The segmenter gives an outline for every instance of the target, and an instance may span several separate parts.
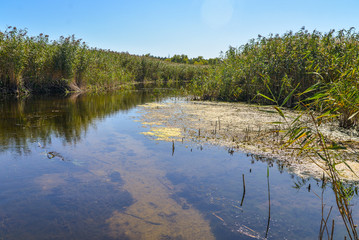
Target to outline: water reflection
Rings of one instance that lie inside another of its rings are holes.
[[[163,90],[134,91],[102,95],[76,96],[68,98],[37,98],[2,102],[0,106],[3,113],[0,120],[1,131],[0,136],[2,152],[0,162],[0,239],[248,239],[313,239],[318,237],[322,216],[320,202],[315,194],[322,194],[328,207],[336,204],[329,187],[325,188],[320,180],[299,178],[288,173],[285,165],[278,164],[277,160],[215,147],[184,142],[153,141],[140,134],[143,130],[140,123],[133,121],[140,116],[135,106],[150,101],[166,99]],[[342,238],[345,232],[340,222],[336,220],[335,237]],[[357,200],[357,189],[353,188],[354,205]],[[339,215],[333,207],[331,216],[337,219]],[[354,217],[359,218],[357,211]]]
[[[196,158],[198,152],[188,150],[189,154],[180,158],[181,163],[175,163],[174,171],[169,171],[167,178],[176,186],[181,186],[181,190],[172,197],[179,197],[187,199],[189,203],[193,204],[204,213],[211,222],[211,227],[217,239],[311,239],[318,238],[322,218],[321,209],[321,200],[315,195],[323,192],[323,202],[326,207],[324,213],[328,213],[329,208],[334,205],[330,218],[336,219],[334,235],[334,239],[341,238],[346,234],[345,228],[341,221],[339,213],[336,208],[335,199],[330,188],[323,188],[320,180],[312,179],[303,179],[287,173],[285,167],[277,166],[276,161],[249,154],[247,159],[241,154],[236,153],[227,157],[221,157],[209,149],[203,149],[202,154],[206,153],[203,161]],[[359,219],[358,213],[356,210],[357,196],[353,196],[353,213],[355,219]],[[296,181],[305,182],[302,188],[294,188]],[[192,153],[197,162],[189,161],[182,160],[190,157]],[[243,174],[245,175],[245,199],[241,205],[244,191]],[[208,157],[211,153],[214,156]]]
[[[43,146],[51,144],[52,140],[52,136],[63,139],[64,142],[76,144],[87,131],[90,126],[95,126],[96,122],[106,117],[109,117],[119,111],[127,111],[133,108],[137,105],[152,101],[158,101],[166,96],[170,92],[151,89],[139,91],[128,91],[115,93],[83,95],[75,95],[68,97],[34,97],[26,99],[5,99],[0,102],[0,112],[2,113],[0,119],[0,151],[3,152],[10,149],[20,154],[25,154],[31,151],[29,143],[39,142]]]

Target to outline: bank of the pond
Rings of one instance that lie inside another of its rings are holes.
[[[326,166],[320,159],[315,159],[315,163],[312,159],[297,156],[292,150],[283,147],[284,139],[284,133],[277,130],[282,130],[286,128],[285,124],[281,124],[282,119],[278,113],[273,111],[272,106],[262,106],[239,103],[209,102],[180,100],[176,102],[152,103],[142,105],[143,116],[140,121],[145,129],[142,133],[157,140],[174,141],[174,149],[177,142],[194,142],[202,145],[206,143],[223,146],[227,148],[230,153],[236,150],[239,150],[254,154],[277,159],[278,163],[289,169],[289,171],[303,177],[312,177],[319,178],[323,176],[323,171],[319,166]],[[320,126],[321,130],[327,138],[335,141],[347,147],[347,150],[341,152],[342,157],[353,170],[353,172],[349,170],[345,163],[339,163],[336,167],[340,172],[343,179],[350,180],[359,181],[359,177],[354,174],[359,171],[358,155],[356,151],[359,145],[359,137],[356,131],[345,131],[338,128],[337,123],[333,123]],[[300,113],[290,109],[283,111],[286,115],[293,119]]]
[[[221,62],[206,75],[201,78],[194,79],[191,89],[194,95],[203,100],[209,100],[253,102],[269,104],[274,104],[268,98],[273,98],[278,105],[284,104],[289,107],[293,107],[305,99],[309,100],[305,104],[311,103],[311,109],[331,111],[338,115],[338,125],[345,128],[359,128],[359,84],[358,80],[359,66],[358,62],[359,50],[359,33],[352,29],[336,31],[332,30],[326,33],[315,30],[311,32],[303,28],[296,32],[289,31],[282,35],[276,34],[271,34],[267,37],[260,36],[237,48],[231,47],[225,53]],[[258,97],[259,93],[268,97]]]

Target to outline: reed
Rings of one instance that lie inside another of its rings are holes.
[[[279,105],[286,101],[286,107],[294,107],[300,101],[312,96],[316,93],[321,92],[325,95],[327,101],[323,101],[315,108],[329,107],[338,111],[341,127],[358,127],[359,84],[358,80],[359,60],[359,34],[353,29],[336,31],[332,30],[326,34],[316,31],[310,32],[304,28],[295,33],[289,31],[281,36],[272,34],[267,37],[259,35],[257,39],[253,39],[238,48],[230,47],[216,66],[209,68],[209,73],[193,80],[191,87],[196,98],[207,100],[238,101],[253,102],[268,104],[273,103],[265,98],[257,98],[258,93],[268,96],[276,96]],[[301,93],[315,84],[321,87],[299,97],[295,99],[295,94],[286,99],[291,92]]]
[[[341,216],[348,235],[349,239],[359,239],[355,223],[354,222],[350,202],[354,194],[353,187],[347,184],[342,180],[340,171],[335,167],[341,163],[346,165],[347,169],[356,174],[351,168],[342,152],[346,148],[342,145],[326,138],[320,129],[321,124],[331,121],[338,116],[336,114],[337,111],[327,107],[328,95],[318,92],[312,97],[303,100],[298,103],[298,109],[302,112],[296,119],[290,119],[285,116],[281,108],[286,103],[293,92],[285,98],[281,106],[275,106],[274,108],[282,118],[287,127],[284,131],[287,139],[283,146],[284,148],[291,149],[298,154],[311,161],[323,170],[323,184],[326,177],[330,182],[335,198],[337,207]],[[329,229],[326,224],[328,220],[330,212],[325,220],[322,212],[322,220],[324,224],[321,227],[319,238],[322,239],[324,231],[327,231],[328,239],[330,239]],[[304,95],[309,92],[313,91],[317,87],[313,86],[298,95]],[[319,111],[319,109],[313,110],[313,105],[318,106],[322,105],[326,106]],[[263,95],[267,99],[277,104],[279,101]],[[333,223],[331,232],[335,231]]]
[[[166,61],[153,57],[147,55],[141,56],[132,55],[124,52],[118,52],[88,47],[87,44],[80,39],[76,39],[74,35],[67,37],[61,37],[57,40],[50,41],[48,35],[40,34],[39,36],[31,37],[27,35],[27,31],[13,27],[9,27],[3,32],[0,31],[0,91],[15,94],[23,93],[29,91],[35,93],[47,93],[73,91],[96,90],[101,90],[117,88],[121,88],[125,85],[148,81],[163,82],[174,80],[183,81],[198,77],[207,71],[206,66],[202,66],[186,64],[180,64]]]

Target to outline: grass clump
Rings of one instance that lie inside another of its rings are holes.
[[[348,235],[349,239],[359,239],[357,230],[357,226],[354,222],[352,211],[351,199],[353,198],[355,188],[344,181],[342,173],[338,167],[341,163],[345,165],[346,170],[350,171],[357,177],[357,173],[350,167],[349,162],[358,159],[347,159],[343,153],[348,148],[339,142],[336,142],[327,138],[320,129],[320,125],[331,120],[337,116],[330,110],[324,109],[320,111],[313,111],[311,106],[313,102],[306,104],[307,100],[300,102],[300,115],[293,120],[286,117],[282,111],[280,106],[275,106],[276,110],[287,125],[285,132],[287,141],[284,144],[282,148],[291,149],[297,154],[309,159],[315,164],[323,170],[323,182],[326,180],[331,183],[331,187],[333,191],[338,209],[341,216]],[[331,228],[331,234],[328,220],[331,210],[330,210],[326,219],[323,215],[323,198],[322,201],[322,220],[318,239],[323,239],[326,231],[328,239],[333,239],[334,226],[334,218]],[[319,92],[311,98],[316,100],[315,104],[322,102],[328,101],[329,97]],[[276,103],[278,101],[271,99]]]

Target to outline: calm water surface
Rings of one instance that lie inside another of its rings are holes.
[[[326,213],[334,206],[330,219],[335,219],[335,239],[342,239],[345,233],[329,186],[322,188],[322,182],[311,179],[304,180],[290,174],[274,160],[239,152],[229,153],[227,149],[213,146],[201,146],[190,142],[176,143],[174,154],[171,142],[156,142],[141,134],[144,130],[139,121],[138,105],[153,101],[177,101],[162,90],[144,90],[103,95],[32,98],[24,100],[1,100],[0,108],[0,239],[266,239],[317,239],[321,218],[321,201],[318,197],[323,193]],[[354,218],[359,221],[358,199],[356,195],[352,201]],[[245,195],[243,184],[245,178]]]

